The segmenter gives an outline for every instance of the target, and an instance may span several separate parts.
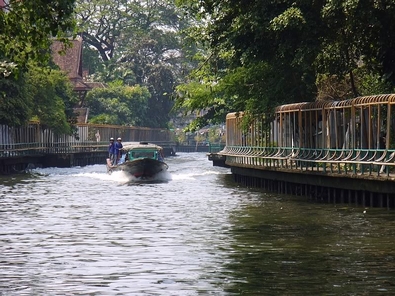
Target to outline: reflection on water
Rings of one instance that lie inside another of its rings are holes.
[[[161,182],[136,183],[125,176],[114,174],[108,175],[104,164],[80,168],[61,169],[55,168],[36,170],[32,174],[0,178],[0,295],[323,295],[362,295],[391,294],[395,293],[394,268],[394,244],[395,220],[392,212],[381,209],[368,209],[313,203],[299,198],[269,194],[238,187],[232,180],[229,170],[212,166],[204,153],[192,153],[166,159],[170,170]]]
[[[231,235],[235,240],[231,246],[225,270],[236,271],[237,282],[227,286],[227,292],[255,295],[296,295],[323,295],[371,295],[381,292],[393,293],[395,289],[394,273],[395,269],[394,252],[393,248],[395,224],[393,213],[375,209],[345,208],[299,202],[295,199],[279,200],[268,197],[233,212],[231,216],[232,226]]]

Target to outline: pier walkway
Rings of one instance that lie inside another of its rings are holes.
[[[308,196],[316,200],[393,208],[395,207],[395,109],[395,94],[365,97],[339,102],[319,102],[290,104],[277,107],[274,114],[267,114],[243,121],[246,116],[241,112],[228,114],[226,124],[227,132],[226,145],[223,150],[208,157],[216,164],[229,166],[236,181],[252,187],[258,187],[281,193]],[[275,118],[270,121],[266,118]]]
[[[218,153],[211,154],[209,158],[215,164],[230,167],[235,181],[249,187],[262,188],[268,191],[300,196],[306,196],[314,200],[336,203],[359,205],[370,207],[380,207],[395,208],[395,151],[380,150],[374,151],[346,151],[308,149],[304,151],[281,147],[273,147],[266,149],[261,147],[234,146],[226,148]]]

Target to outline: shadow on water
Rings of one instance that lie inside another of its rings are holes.
[[[232,242],[226,252],[228,256],[224,264],[224,277],[234,279],[223,289],[233,295],[354,295],[382,293],[395,293],[395,286],[392,275],[395,270],[393,245],[395,241],[393,234],[395,230],[395,218],[391,212],[384,212],[380,209],[366,209],[315,203],[289,196],[262,193],[259,199],[255,198],[247,205],[234,210],[229,219],[231,226],[229,232]],[[384,218],[386,222],[385,228],[382,224]]]

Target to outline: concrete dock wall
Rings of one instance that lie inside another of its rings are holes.
[[[343,176],[316,174],[310,172],[306,173],[291,171],[258,170],[249,168],[235,167],[231,167],[235,182],[242,184],[244,186],[254,188],[260,188],[266,191],[289,195],[300,196],[304,196],[316,201],[339,204],[346,204],[369,207],[380,207],[395,208],[395,182],[388,179],[372,179],[360,178],[357,176]]]
[[[39,167],[41,168],[50,167],[55,167],[66,168],[76,166],[83,166],[97,164],[105,164],[105,160],[109,154],[105,151],[90,151],[86,152],[64,153],[53,154],[55,153],[20,156],[16,156],[12,157],[0,158],[0,174],[5,175],[24,172],[27,170]]]

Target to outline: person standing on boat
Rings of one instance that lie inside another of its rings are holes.
[[[109,158],[111,162],[112,165],[114,161],[114,155],[115,149],[114,138],[110,138],[110,141],[108,149],[109,154]]]
[[[122,140],[121,138],[117,138],[117,142],[114,145],[114,161],[113,165],[119,164],[118,163],[122,155],[122,150],[123,146],[121,142],[122,142]]]

